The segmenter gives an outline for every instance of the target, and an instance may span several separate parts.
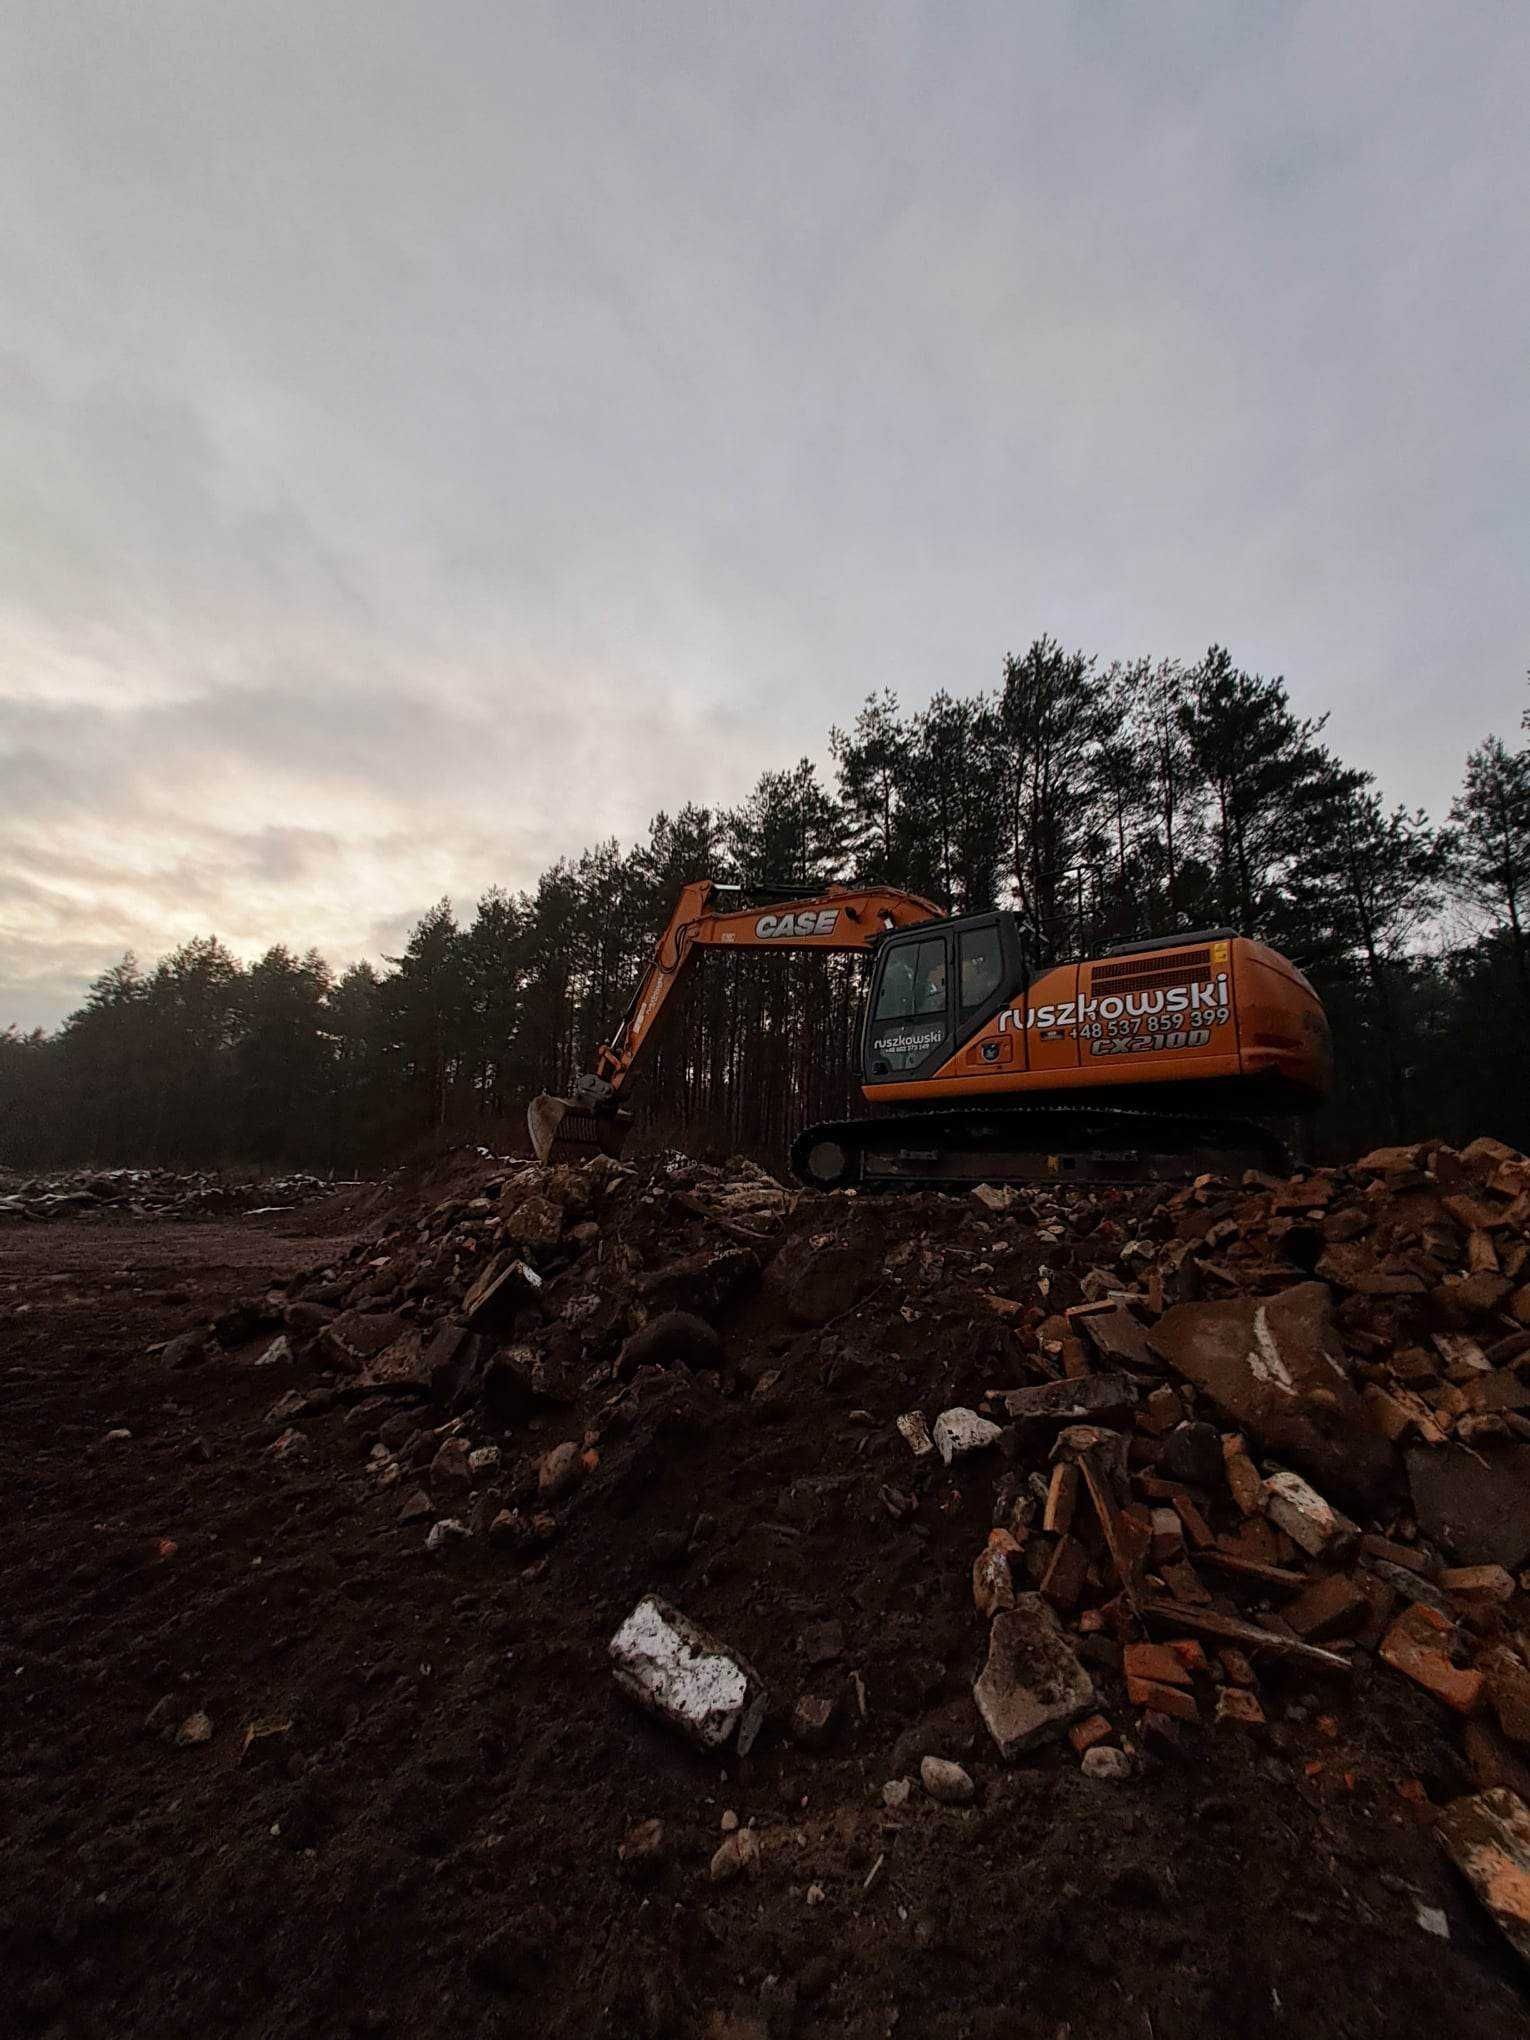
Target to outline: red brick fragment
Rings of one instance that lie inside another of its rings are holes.
[[[1096,1713],[1075,1724],[1068,1732],[1071,1745],[1081,1757],[1087,1749],[1112,1738],[1114,1731],[1108,1719],[1101,1714]]]
[[[1333,1574],[1314,1581],[1281,1610],[1285,1619],[1297,1635],[1317,1641],[1346,1633],[1363,1621],[1369,1610],[1368,1597],[1356,1580],[1346,1574]]]
[[[1191,1673],[1171,1646],[1152,1643],[1127,1643],[1123,1653],[1123,1668],[1128,1677],[1180,1686],[1189,1686]]]
[[[1469,1716],[1480,1706],[1485,1684],[1482,1672],[1454,1667],[1447,1652],[1453,1633],[1452,1624],[1424,1603],[1417,1603],[1400,1615],[1381,1643],[1380,1654],[1386,1662],[1459,1713]]]
[[[1149,1679],[1128,1677],[1127,1683],[1128,1697],[1132,1704],[1183,1721],[1198,1722],[1201,1717],[1194,1695],[1179,1686],[1166,1684]]]
[[[1246,1728],[1256,1728],[1265,1725],[1265,1716],[1256,1695],[1244,1687],[1229,1685],[1218,1689],[1215,1718],[1218,1725],[1230,1724]]]

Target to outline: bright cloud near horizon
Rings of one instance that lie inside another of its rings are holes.
[[[1529,654],[1529,12],[1491,0],[1162,0],[1015,0],[603,8],[498,0],[11,1],[0,34],[0,1019],[52,1026],[125,948],[148,958],[208,930],[248,957],[278,939],[345,961],[390,950],[433,899],[531,884],[544,864],[686,801],[737,801],[763,769],[815,753],[870,689],[977,691],[1041,631],[1109,657],[1199,654],[1212,640],[1271,673],[1393,797],[1445,812],[1468,748],[1517,727]]]

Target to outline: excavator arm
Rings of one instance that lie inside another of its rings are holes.
[[[692,961],[706,949],[851,951],[868,948],[886,932],[944,917],[942,909],[923,897],[891,888],[831,885],[811,896],[742,905],[739,888],[700,880],[684,887],[611,1042],[597,1048],[594,1069],[577,1077],[570,1097],[538,1096],[528,1109],[528,1129],[538,1160],[595,1147],[618,1152],[628,1121],[618,1105]]]

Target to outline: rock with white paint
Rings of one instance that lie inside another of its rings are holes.
[[[768,1694],[751,1665],[658,1595],[645,1595],[612,1638],[609,1649],[616,1685],[629,1699],[672,1726],[702,1750],[718,1750],[731,1742],[741,1756],[748,1753],[763,1721]]]
[[[470,1534],[467,1525],[459,1519],[446,1518],[439,1520],[433,1524],[426,1537],[426,1550],[433,1555],[439,1555],[452,1544],[466,1539]]]
[[[258,1367],[267,1367],[290,1363],[293,1358],[292,1348],[286,1335],[282,1334],[272,1341],[252,1363]]]
[[[1307,1482],[1294,1472],[1279,1470],[1263,1482],[1265,1514],[1310,1556],[1340,1553],[1358,1538],[1358,1526],[1336,1509]]]
[[[957,1459],[991,1447],[1002,1437],[1002,1428],[969,1408],[958,1406],[942,1412],[935,1421],[932,1439],[944,1464],[949,1466]]]
[[[1393,1452],[1371,1423],[1366,1406],[1350,1382],[1331,1314],[1331,1294],[1326,1284],[1309,1281],[1269,1297],[1180,1304],[1165,1312],[1148,1334],[1149,1346],[1169,1367],[1202,1390],[1230,1422],[1267,1450],[1287,1459],[1322,1490],[1379,1502],[1393,1471]]]

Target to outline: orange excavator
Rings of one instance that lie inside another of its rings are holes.
[[[808,1127],[793,1143],[791,1165],[802,1182],[819,1189],[1073,1180],[1122,1183],[1289,1166],[1284,1144],[1261,1119],[1311,1110],[1327,1096],[1333,1079],[1329,1031],[1321,1003],[1302,972],[1271,948],[1221,927],[1113,946],[1094,959],[1041,965],[1024,919],[1005,909],[947,919],[932,901],[896,889],[833,884],[807,895],[778,887],[746,899],[742,887],[702,881],[685,886],[615,1035],[568,1097],[539,1096],[528,1110],[528,1131],[540,1161],[592,1150],[618,1153],[632,1117],[623,1107],[634,1076],[689,965],[707,949],[868,951],[873,967],[861,1033],[861,1081],[870,1116]]]

